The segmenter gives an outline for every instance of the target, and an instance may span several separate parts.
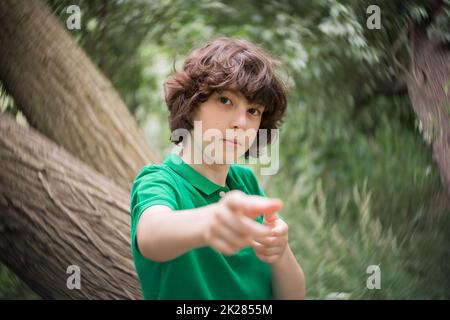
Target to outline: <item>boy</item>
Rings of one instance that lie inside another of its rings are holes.
[[[304,274],[288,244],[288,226],[276,213],[282,206],[281,200],[265,198],[252,171],[246,167],[231,163],[239,156],[248,156],[253,146],[258,151],[262,144],[255,131],[276,129],[284,114],[287,104],[287,88],[275,73],[273,64],[278,63],[259,47],[245,40],[222,37],[217,39],[190,53],[181,71],[173,73],[165,83],[166,102],[169,109],[169,121],[173,141],[182,147],[180,154],[170,154],[162,165],[146,165],[137,176],[131,191],[131,234],[133,258],[145,299],[303,299],[305,295]],[[214,146],[206,145],[211,132],[214,132]],[[197,130],[200,123],[201,136],[189,134]]]

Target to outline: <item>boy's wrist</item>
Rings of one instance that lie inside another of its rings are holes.
[[[208,245],[208,241],[206,239],[206,231],[208,227],[209,222],[216,204],[212,204],[198,209],[198,210],[195,214],[194,223],[197,227],[195,231],[196,245],[196,247],[204,247]]]
[[[290,248],[288,243],[286,246],[286,247],[283,252],[279,259],[271,266],[274,268],[279,268],[279,267],[284,265],[289,260],[289,256],[293,253],[292,252]]]

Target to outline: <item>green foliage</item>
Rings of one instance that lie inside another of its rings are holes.
[[[110,79],[137,119],[149,143],[163,154],[171,148],[162,84],[174,66],[179,68],[189,50],[205,41],[222,35],[246,38],[262,45],[284,63],[284,69],[279,70],[291,85],[289,107],[281,132],[280,156],[281,164],[278,175],[260,178],[268,195],[282,198],[285,203],[283,214],[289,224],[291,245],[306,274],[309,298],[388,298],[450,298],[450,286],[448,273],[450,208],[436,199],[444,198],[439,175],[432,160],[430,148],[411,107],[402,75],[402,67],[409,64],[408,44],[400,38],[411,23],[426,25],[428,35],[448,45],[450,35],[449,20],[450,1],[444,0],[444,8],[436,13],[433,3],[416,0],[405,1],[333,0],[301,1],[290,0],[268,1],[209,1],[74,0],[48,0],[49,4],[64,24],[67,17],[65,7],[78,3],[82,12],[82,30],[70,31],[89,56]],[[366,285],[368,265],[380,265],[382,290],[367,290]],[[367,6],[377,4],[381,11],[381,30],[366,29]]]
[[[410,130],[386,117],[371,138],[356,132],[350,141],[335,141],[324,147],[327,153],[298,150],[299,173],[293,180],[290,171],[291,163],[282,163],[280,173],[267,181],[266,194],[281,198],[286,202],[283,212],[290,226],[291,245],[307,275],[308,283],[308,296],[312,298],[327,298],[334,293],[345,292],[350,299],[365,298],[397,299],[402,298],[448,298],[449,278],[444,270],[448,262],[447,248],[449,239],[444,226],[449,226],[449,210],[435,205],[434,197],[441,192],[439,177],[431,161],[430,150],[422,143],[419,135],[411,135]],[[382,290],[367,290],[365,282],[367,278],[366,269],[369,265],[379,265],[382,273]]]
[[[39,299],[39,296],[32,291],[15,275],[4,265],[0,264],[0,300],[20,299],[33,300]]]
[[[428,35],[431,38],[435,38],[441,42],[446,44],[450,44],[450,0],[444,0],[447,6],[437,15],[435,19],[433,24],[427,29]]]

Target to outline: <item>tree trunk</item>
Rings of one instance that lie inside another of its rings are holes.
[[[433,158],[437,165],[445,188],[450,196],[450,80],[450,49],[441,44],[437,41],[429,38],[426,33],[423,27],[417,26],[412,29],[410,40],[411,54],[411,61],[409,73],[407,80],[408,92],[415,112],[420,120],[425,135],[428,141],[432,143],[433,154]]]
[[[0,256],[3,262],[43,298],[56,299],[119,299],[140,298],[140,290],[131,256],[129,229],[130,225],[128,192],[86,165],[33,129],[17,124],[13,118],[2,114],[0,118]],[[69,276],[66,272],[69,265],[78,265],[81,271],[81,289],[68,290],[67,281]]]
[[[96,170],[115,181],[128,191],[139,169],[145,164],[160,161],[159,155],[152,152],[140,133],[135,121],[111,84],[89,59],[41,0],[0,0],[0,78],[6,89],[14,98],[18,107],[25,115],[29,124]],[[71,34],[76,34],[77,30],[72,30]]]

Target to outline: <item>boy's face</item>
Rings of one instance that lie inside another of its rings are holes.
[[[197,147],[202,147],[203,155],[211,161],[218,164],[236,162],[238,157],[242,156],[250,147],[254,141],[258,132],[264,110],[264,106],[249,103],[245,97],[239,92],[228,90],[219,92],[215,92],[210,96],[208,100],[200,104],[193,113],[194,130],[194,142]],[[199,136],[195,134],[195,130],[202,131],[201,146],[198,142]],[[201,130],[198,129],[200,124]]]

